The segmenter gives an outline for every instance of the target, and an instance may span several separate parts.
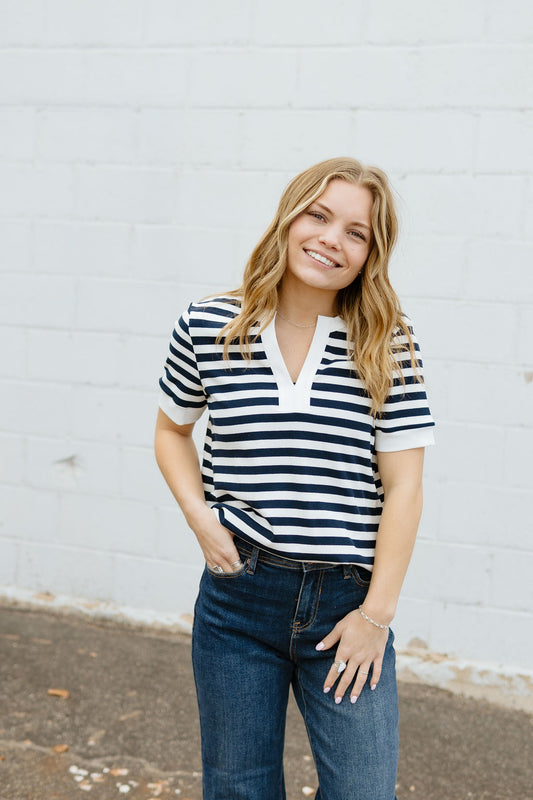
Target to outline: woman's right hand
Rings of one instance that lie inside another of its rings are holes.
[[[220,567],[222,572],[229,573],[237,571],[240,567],[241,557],[233,541],[233,534],[218,521],[211,507],[205,506],[205,510],[200,513],[194,521],[194,527],[191,525],[201,547],[207,565],[211,568]]]

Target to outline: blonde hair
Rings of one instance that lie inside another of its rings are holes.
[[[249,330],[260,321],[260,327],[253,341],[274,317],[278,303],[278,291],[287,265],[288,231],[292,221],[323,193],[331,180],[340,179],[366,188],[372,193],[371,223],[372,231],[369,254],[363,269],[349,286],[337,293],[337,313],[346,323],[348,341],[354,344],[349,355],[372,401],[371,414],[378,415],[382,409],[396,373],[405,386],[405,381],[395,353],[408,350],[418,380],[416,353],[408,325],[403,317],[399,300],[389,281],[388,272],[389,259],[397,239],[398,223],[392,191],[386,174],[377,167],[364,165],[352,158],[340,157],[323,161],[303,171],[290,182],[283,193],[274,218],[253,251],[246,265],[241,287],[227,294],[241,298],[241,313],[224,326],[217,337],[217,341],[224,339],[224,357],[228,359],[230,343],[238,342],[243,356],[251,358]],[[395,333],[407,336],[407,346],[392,343]]]

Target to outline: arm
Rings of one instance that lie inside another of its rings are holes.
[[[235,571],[234,562],[241,560],[233,541],[233,535],[219,523],[210,507],[205,502],[203,486],[198,456],[192,436],[194,424],[176,425],[163,411],[159,410],[156,424],[155,439],[155,454],[158,465],[172,493],[179,504],[189,526],[196,535],[208,566],[219,565],[225,573]]]
[[[422,509],[422,475],[424,447],[394,452],[378,452],[378,466],[384,490],[384,504],[377,536],[374,565],[371,582],[364,603],[364,610],[367,615],[381,624],[388,625],[394,617],[401,588],[411,556]],[[348,665],[335,690],[335,700],[339,703],[359,668],[351,693],[352,702],[358,697],[372,666],[371,689],[375,688],[379,680],[388,631],[379,629],[364,619],[358,611],[354,610],[340,621],[316,648],[325,650],[338,642],[335,660],[343,660]],[[332,667],[325,681],[324,690],[329,691],[339,677],[336,668]]]

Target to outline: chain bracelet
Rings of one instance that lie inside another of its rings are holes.
[[[368,616],[366,614],[363,610],[362,607],[359,607],[358,610],[361,615],[365,620],[381,630],[387,630],[389,629],[389,625],[384,625],[377,622]]]

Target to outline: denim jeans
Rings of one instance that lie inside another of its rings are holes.
[[[316,651],[315,647],[340,619],[363,602],[371,574],[352,565],[333,565],[290,561],[273,555],[235,538],[244,566],[235,573],[214,574],[206,567],[202,577],[195,612],[193,635],[193,662],[201,724],[203,773],[203,800],[284,800],[283,752],[286,713],[290,685],[304,719],[320,783],[314,800],[394,800],[398,752],[398,712],[393,633],[389,632],[381,678],[373,692],[368,679],[356,703],[351,705],[348,691],[340,704],[334,703],[334,691],[324,695],[322,686],[334,658],[336,646],[327,651]]]

